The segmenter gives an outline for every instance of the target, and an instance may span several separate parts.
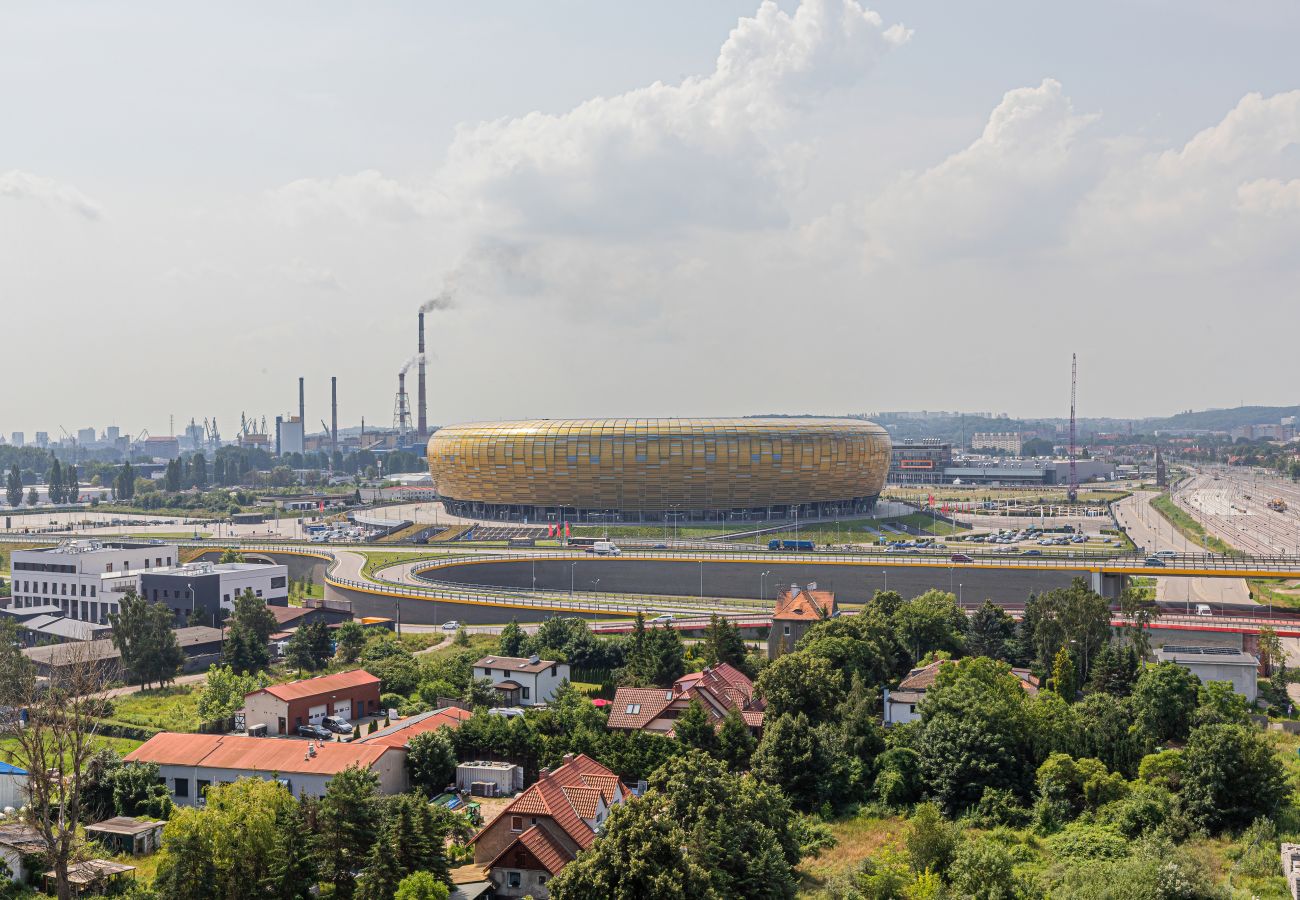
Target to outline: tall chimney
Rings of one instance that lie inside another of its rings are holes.
[[[417,397],[417,437],[422,441],[427,440],[426,372],[425,359],[425,329],[424,325],[425,317],[423,309],[419,312],[418,327],[418,374]]]
[[[298,385],[299,389],[299,421],[303,424],[304,434],[306,433],[305,405],[304,390],[304,378],[300,376]]]
[[[331,376],[331,453],[337,452],[338,446],[338,426],[337,403],[337,376]]]

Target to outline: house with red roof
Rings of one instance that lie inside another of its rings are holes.
[[[940,659],[925,666],[913,668],[900,682],[897,688],[886,688],[883,693],[883,725],[888,726],[908,723],[921,719],[918,706],[935,682],[941,666],[952,660]],[[1016,675],[1027,695],[1036,696],[1039,690],[1039,679],[1027,669],[1012,667],[1011,673]]]
[[[350,766],[371,770],[377,775],[381,794],[396,794],[406,789],[405,751],[380,744],[369,744],[266,739],[242,735],[194,734],[163,732],[152,737],[125,757],[127,762],[150,762],[158,764],[160,777],[177,805],[200,805],[208,787],[214,784],[234,782],[242,776],[281,781],[294,795],[323,796],[330,779]]]
[[[672,736],[676,719],[688,708],[692,700],[697,700],[718,726],[732,708],[736,708],[752,731],[757,732],[762,728],[764,703],[754,696],[752,681],[742,672],[727,663],[718,663],[699,672],[681,676],[670,689],[619,687],[612,702],[606,727],[612,730],[641,730]]]
[[[264,723],[268,735],[295,735],[299,726],[319,723],[328,715],[352,721],[380,713],[380,679],[362,669],[355,670],[268,686],[246,695],[244,709],[245,728]]]
[[[583,850],[590,847],[609,814],[629,793],[613,772],[583,754],[565,756],[563,764],[553,770],[543,770],[537,782],[520,794],[491,822],[472,838],[475,865],[485,867],[497,897],[529,897],[546,900],[548,882]]]
[[[768,638],[768,658],[773,659],[792,650],[799,639],[812,625],[822,620],[840,615],[833,591],[819,589],[814,581],[803,588],[793,583],[778,594]]]

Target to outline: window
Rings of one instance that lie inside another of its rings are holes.
[[[155,563],[156,567],[161,567],[162,565],[162,558],[155,558]]]
[[[196,782],[196,795],[201,798],[205,796],[207,790],[211,783],[209,779],[198,779]]]
[[[511,831],[520,832],[523,830],[523,820],[521,816],[512,816],[511,818],[510,825]]]
[[[526,700],[530,699],[530,688],[526,686],[522,686],[522,699]]]
[[[174,796],[181,798],[187,798],[189,795],[189,787],[190,783],[188,778],[175,778]]]
[[[272,588],[281,588],[286,587],[286,576],[276,576],[271,579],[270,586]]]
[[[557,676],[557,665],[552,665],[550,671],[551,678]]]
[[[263,596],[263,591],[259,589],[255,591],[255,595],[259,598]]]
[[[96,586],[91,584],[90,589],[90,596],[95,598],[96,594]]]
[[[539,886],[547,884],[548,876],[544,874],[539,874],[537,877],[537,882]]]
[[[639,703],[627,704],[626,711],[626,715],[634,715],[639,714],[641,706]]]
[[[787,624],[788,625],[784,625],[784,635],[788,637],[791,633],[791,626]]]
[[[84,597],[87,596],[87,585],[83,583],[80,586],[80,596]]]
[[[522,884],[522,876],[520,872],[516,871],[509,871],[506,873],[507,887],[512,888],[520,888]]]

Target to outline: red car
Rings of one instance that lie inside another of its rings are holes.
[[[950,558],[952,562],[967,563],[973,562],[973,558],[966,554],[956,553],[951,556]]]

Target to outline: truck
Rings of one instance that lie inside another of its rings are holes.
[[[768,550],[802,551],[813,551],[815,548],[814,542],[806,540],[784,540],[774,539],[769,541]]]
[[[1287,511],[1288,505],[1284,499],[1280,498],[1275,498],[1267,502],[1268,508],[1279,513],[1283,513]]]
[[[606,540],[596,540],[589,551],[598,555],[609,555],[616,556],[620,555],[621,551],[613,542]]]

